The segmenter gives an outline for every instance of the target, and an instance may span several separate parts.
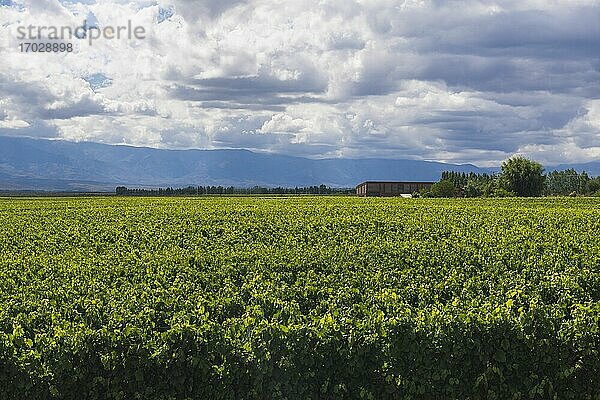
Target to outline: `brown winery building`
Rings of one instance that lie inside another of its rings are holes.
[[[431,182],[404,182],[382,181],[367,181],[360,184],[356,187],[356,195],[361,197],[370,196],[388,197],[406,195],[419,191],[422,189],[429,189],[435,183]]]

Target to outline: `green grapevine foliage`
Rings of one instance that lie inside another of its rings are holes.
[[[290,198],[126,198],[0,199],[0,399],[585,399],[600,399],[600,199],[399,199],[298,197]]]

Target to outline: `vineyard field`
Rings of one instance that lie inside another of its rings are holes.
[[[412,198],[300,197],[92,198],[0,199],[0,399],[584,399],[600,399],[600,199],[584,198],[506,199],[417,199]]]

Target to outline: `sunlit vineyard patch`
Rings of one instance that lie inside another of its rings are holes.
[[[600,199],[403,200],[399,199],[299,197],[288,198],[180,198],[0,199],[0,399],[309,399],[354,398],[381,399],[596,399],[600,394]]]

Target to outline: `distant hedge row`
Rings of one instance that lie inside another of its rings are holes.
[[[0,200],[0,399],[600,399],[600,201],[596,199],[526,200],[427,200],[328,198],[260,199],[254,198],[152,199],[126,198]]]

